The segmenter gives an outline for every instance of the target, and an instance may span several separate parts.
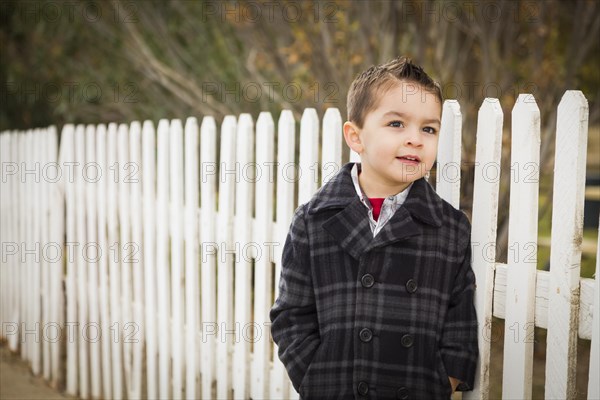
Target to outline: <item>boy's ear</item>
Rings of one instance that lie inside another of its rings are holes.
[[[360,128],[357,127],[356,124],[350,121],[346,121],[343,126],[343,132],[346,143],[352,150],[359,154],[363,151],[363,145],[360,136]]]

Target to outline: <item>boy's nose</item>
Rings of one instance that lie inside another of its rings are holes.
[[[406,145],[419,146],[422,144],[422,139],[420,133],[417,129],[410,129],[406,131],[405,143]]]

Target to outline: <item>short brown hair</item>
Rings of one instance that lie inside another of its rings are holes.
[[[437,96],[441,104],[443,100],[440,84],[436,82],[418,65],[413,63],[409,58],[403,57],[398,57],[386,63],[371,67],[357,76],[352,83],[347,96],[347,104],[348,120],[353,122],[362,128],[367,113],[377,107],[378,103],[376,95],[382,93],[392,88],[400,81],[413,82],[421,86],[427,91],[432,93]]]

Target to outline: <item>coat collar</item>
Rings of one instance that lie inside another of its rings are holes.
[[[322,187],[315,195],[308,210],[308,214],[314,214],[322,210],[339,208],[343,210],[328,219],[322,226],[331,234],[349,254],[358,259],[363,252],[412,236],[421,234],[422,226],[416,220],[435,227],[442,226],[443,201],[424,178],[415,181],[404,203],[374,238],[370,228],[367,215],[367,210],[361,202],[353,185],[351,174],[353,163],[347,163],[333,179]]]

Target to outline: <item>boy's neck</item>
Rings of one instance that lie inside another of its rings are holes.
[[[359,169],[358,178],[360,186],[365,194],[369,198],[384,198],[390,196],[394,196],[404,191],[413,182],[406,182],[401,185],[397,186],[392,186],[386,185],[382,183],[377,182],[377,179],[370,178],[365,172],[364,170]]]

